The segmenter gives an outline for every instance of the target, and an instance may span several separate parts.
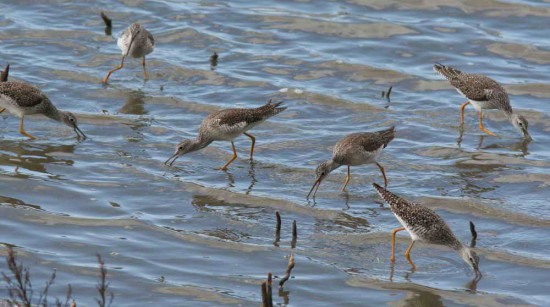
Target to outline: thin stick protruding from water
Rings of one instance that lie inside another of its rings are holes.
[[[267,297],[268,307],[272,307],[273,305],[272,288],[272,273],[270,272],[268,273],[267,286]]]
[[[280,241],[281,223],[281,217],[279,212],[277,210],[276,213],[276,221],[275,238],[274,245],[278,246],[278,242]]]
[[[292,226],[292,235],[291,248],[295,248],[296,247],[297,237],[297,224],[296,220],[294,220]]]
[[[105,29],[105,34],[109,36],[111,35],[112,31],[112,21],[102,10],[101,15],[101,17],[103,20],[106,26]]]
[[[216,67],[218,63],[218,59],[219,57],[217,53],[217,52],[214,51],[210,57],[210,63],[211,67]]]
[[[101,15],[101,16],[107,28],[108,27],[112,27],[112,21],[102,10]]]
[[[475,247],[476,243],[477,235],[477,231],[476,231],[474,223],[471,221],[469,222],[470,228],[470,229],[472,236],[470,247]]]
[[[268,296],[267,298],[268,293],[267,288],[267,281],[263,281],[261,285],[261,289],[262,303],[262,307],[269,307]]]
[[[279,286],[283,288],[284,284],[290,277],[291,272],[295,265],[294,257],[294,253],[291,253],[289,258],[289,262],[287,268],[285,276],[279,281]]]
[[[392,90],[393,86],[390,86],[387,92],[386,93],[386,97],[389,101],[390,97]]]

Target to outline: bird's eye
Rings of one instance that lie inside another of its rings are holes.
[[[177,149],[182,150],[183,150],[183,146],[181,146]]]
[[[70,118],[70,122],[74,122],[73,123],[76,121],[72,118]]]
[[[522,124],[520,121],[519,126],[523,126],[523,122]]]

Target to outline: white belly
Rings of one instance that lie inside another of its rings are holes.
[[[413,241],[420,241],[420,238],[411,231],[410,230],[406,223],[399,217],[395,214],[394,215],[396,218],[405,229],[406,229],[410,236]]]
[[[0,94],[0,108],[4,108],[10,113],[19,117],[22,117],[24,114],[20,108],[19,108],[17,103],[11,97],[4,95]]]
[[[458,93],[467,98],[469,102],[473,105],[475,109],[479,112],[483,109],[492,109],[494,108],[490,105],[489,101],[478,101],[470,99],[469,99],[458,89],[456,89]]]
[[[470,102],[479,113],[482,109],[492,109],[492,107],[489,103],[488,101],[477,101],[469,99]]]

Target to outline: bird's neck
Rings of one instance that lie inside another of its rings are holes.
[[[56,107],[50,104],[48,107],[48,108],[44,114],[46,116],[49,118],[50,118],[59,122],[62,122],[63,120],[63,112],[58,110]]]
[[[199,135],[195,140],[194,138],[192,145],[191,144],[192,151],[196,151],[206,147],[213,142],[213,139],[210,138],[203,135]]]
[[[467,247],[461,243],[458,239],[456,239],[450,244],[449,245],[450,247],[459,253],[462,254]]]
[[[343,165],[336,162],[332,159],[327,161],[327,164],[329,168],[329,172],[330,172],[340,167],[341,166]]]

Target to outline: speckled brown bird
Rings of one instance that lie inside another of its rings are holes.
[[[6,110],[20,118],[20,123],[19,132],[24,135],[32,139],[36,138],[24,130],[24,118],[26,115],[41,114],[52,119],[65,124],[70,127],[73,128],[78,137],[86,138],[83,132],[79,129],[76,116],[69,112],[59,110],[55,107],[47,96],[40,90],[30,85],[20,82],[0,82],[0,114]]]
[[[510,122],[515,128],[522,132],[526,140],[532,140],[528,130],[528,121],[522,116],[515,113],[511,106],[508,94],[502,86],[494,80],[483,75],[477,74],[472,74],[464,73],[454,68],[440,64],[435,64],[433,69],[447,79],[450,83],[460,94],[469,100],[462,104],[460,109],[461,119],[461,127],[464,123],[464,108],[470,103],[474,106],[478,113],[479,121],[479,128],[486,133],[494,136],[495,134],[484,127],[482,120],[483,117],[482,112],[483,109],[497,109],[503,111]]]
[[[148,79],[146,68],[145,56],[153,52],[155,45],[155,41],[153,35],[138,23],[133,23],[121,33],[117,41],[117,46],[121,49],[122,55],[121,62],[119,66],[109,71],[102,82],[107,83],[110,76],[113,72],[123,68],[125,57],[130,56],[134,58],[142,58],[142,62],[144,79]]]
[[[382,151],[395,137],[394,127],[393,126],[388,129],[374,132],[353,133],[346,136],[337,142],[333,149],[333,155],[331,159],[319,164],[316,170],[316,179],[306,198],[308,198],[312,192],[314,197],[321,183],[328,175],[332,171],[343,165],[347,165],[347,174],[345,182],[341,190],[344,191],[350,180],[350,167],[371,163],[377,164],[382,174],[386,187],[388,181],[386,176],[384,167],[376,161]]]
[[[246,132],[271,117],[285,110],[287,107],[281,107],[282,102],[272,103],[271,100],[263,106],[256,108],[228,109],[221,110],[206,117],[201,124],[198,136],[194,139],[183,139],[176,147],[175,153],[165,161],[165,164],[172,165],[181,155],[202,149],[210,144],[214,141],[230,141],[233,152],[233,157],[224,165],[217,169],[222,170],[226,170],[229,165],[237,158],[236,150],[233,141],[233,139],[242,134],[248,136],[252,141],[250,152],[250,159],[253,159],[255,141],[255,137]]]
[[[407,230],[411,237],[412,241],[405,253],[405,256],[411,265],[413,269],[417,269],[410,257],[410,253],[416,241],[439,245],[447,246],[455,251],[461,256],[463,260],[473,268],[477,276],[481,276],[479,269],[479,258],[473,249],[462,244],[456,237],[444,220],[432,210],[422,205],[413,203],[398,196],[383,188],[377,184],[373,183],[374,187],[383,200],[389,204],[393,214],[403,227],[392,230],[392,254],[390,260],[395,262],[395,239],[396,233],[403,230]]]

